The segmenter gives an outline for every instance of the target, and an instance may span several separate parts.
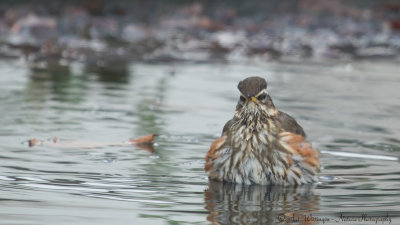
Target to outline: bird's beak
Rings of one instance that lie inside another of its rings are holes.
[[[256,103],[257,102],[257,98],[256,98],[253,96],[251,96],[251,100]]]

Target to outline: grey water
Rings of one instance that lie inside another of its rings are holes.
[[[120,71],[85,72],[81,70],[57,71],[31,70],[14,62],[0,61],[0,224],[323,224],[400,224],[400,168],[399,164],[400,142],[400,72],[400,67],[394,62],[269,63],[244,62],[232,63],[194,63],[154,64],[134,63],[122,66]],[[264,76],[268,82],[268,89],[275,104],[279,109],[292,115],[304,127],[309,141],[320,151],[323,168],[319,183],[314,186],[295,189],[254,186],[223,185],[209,181],[203,169],[204,157],[211,142],[219,137],[224,123],[232,117],[239,94],[236,84],[246,76]],[[28,147],[27,140],[34,138],[47,141],[55,137],[60,139],[96,142],[120,142],[151,133],[158,133],[153,151],[147,151],[135,146],[106,146],[94,148],[69,147],[64,148],[42,145]]]

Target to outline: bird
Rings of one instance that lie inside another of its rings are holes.
[[[277,109],[274,104],[267,90],[267,82],[263,77],[253,76],[239,82],[238,87],[240,95],[233,118],[227,122],[223,128],[221,137],[213,142],[205,157],[205,170],[208,174],[210,180],[232,183],[250,185],[254,184],[265,185],[299,186],[299,185],[316,183],[320,167],[319,152],[312,147],[311,143],[307,142],[304,130],[293,117]]]

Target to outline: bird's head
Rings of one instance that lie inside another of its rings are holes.
[[[238,87],[240,94],[240,98],[237,105],[236,109],[237,113],[243,116],[247,117],[251,115],[253,116],[257,115],[263,115],[267,117],[272,117],[277,115],[278,111],[275,107],[270,96],[267,91],[267,83],[265,79],[260,77],[249,77],[239,82]]]

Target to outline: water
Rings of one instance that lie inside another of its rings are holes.
[[[315,64],[277,63],[261,64],[253,63],[215,64],[210,63],[144,64],[121,65],[121,71],[99,71],[95,73],[76,71],[31,71],[14,62],[4,61],[0,63],[0,202],[0,224],[242,224],[316,224],[307,220],[324,220],[325,224],[376,224],[369,218],[391,219],[391,224],[399,224],[400,168],[398,158],[400,150],[400,124],[398,118],[400,99],[398,65],[381,62],[372,62]],[[265,76],[269,83],[268,88],[277,108],[294,116],[307,132],[308,140],[321,151],[323,170],[320,175],[321,182],[315,187],[303,187],[296,190],[255,186],[247,187],[209,183],[203,168],[205,154],[211,142],[219,136],[225,122],[232,117],[239,96],[236,87],[238,81],[250,75]],[[26,140],[36,138],[46,141],[56,136],[61,139],[95,142],[119,142],[150,133],[159,133],[152,153],[134,146],[87,148],[71,147],[28,146]]]

